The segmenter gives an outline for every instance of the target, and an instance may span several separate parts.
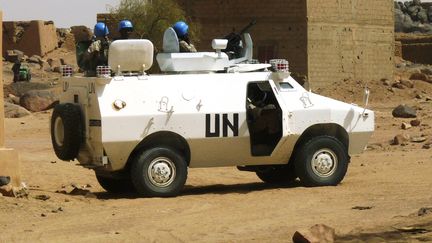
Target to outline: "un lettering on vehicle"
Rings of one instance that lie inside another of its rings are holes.
[[[206,137],[210,138],[217,137],[239,137],[239,113],[234,113],[232,114],[206,114],[206,120],[205,124],[206,128]]]

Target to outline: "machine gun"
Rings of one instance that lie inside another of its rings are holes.
[[[230,58],[230,59],[235,58],[239,58],[241,57],[241,53],[243,48],[241,44],[242,39],[242,35],[247,32],[250,28],[256,24],[256,19],[251,22],[244,28],[238,33],[232,32],[223,38],[228,40],[227,48],[223,50],[226,54],[227,53]]]

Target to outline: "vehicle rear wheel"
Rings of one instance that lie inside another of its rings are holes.
[[[155,147],[143,151],[136,156],[131,167],[131,178],[137,192],[144,196],[167,197],[178,195],[183,188],[187,178],[187,164],[182,155],[173,149],[165,147]]]
[[[301,146],[300,150],[299,150],[295,159],[295,166],[296,172],[303,184],[307,186],[334,186],[340,183],[343,179],[347,171],[349,161],[349,157],[347,149],[339,140],[334,137],[328,136],[320,136],[313,138]]]
[[[116,178],[108,177],[96,174],[96,177],[98,181],[102,188],[111,193],[118,193],[133,192],[136,190],[135,189],[130,178]]]
[[[82,117],[80,107],[76,105],[68,103],[63,104],[59,104],[55,106],[51,119],[51,138],[53,147],[56,154],[59,159],[67,161],[75,159],[78,153],[84,137]]]
[[[262,170],[256,171],[256,175],[264,182],[271,184],[284,184],[292,182],[297,178],[294,166],[289,165],[285,165],[283,166],[269,166],[269,167]]]

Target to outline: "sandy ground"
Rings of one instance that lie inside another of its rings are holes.
[[[186,187],[181,196],[174,198],[139,198],[134,195],[117,195],[106,193],[98,184],[92,171],[79,167],[73,162],[62,162],[57,159],[52,149],[49,132],[50,111],[38,113],[28,117],[16,119],[6,119],[6,145],[18,150],[21,157],[23,179],[30,189],[30,197],[19,199],[0,197],[0,242],[68,242],[185,242],[194,241],[217,242],[290,242],[293,234],[296,230],[322,223],[335,228],[340,242],[417,242],[432,241],[432,213],[422,216],[416,215],[420,208],[432,206],[432,149],[423,149],[421,144],[410,143],[406,146],[391,146],[390,141],[396,134],[405,133],[432,137],[432,102],[414,99],[415,93],[422,91],[432,97],[432,84],[418,82],[413,90],[391,90],[377,81],[372,86],[371,108],[376,111],[376,130],[370,142],[370,148],[362,154],[353,156],[348,173],[342,183],[335,187],[306,188],[296,184],[285,187],[276,187],[264,184],[252,173],[238,171],[234,168],[190,169]],[[419,108],[419,115],[423,125],[406,131],[401,131],[400,124],[409,120],[392,118],[391,110],[400,103],[407,103]],[[361,100],[361,85],[348,82],[319,92],[349,101],[355,96]],[[88,185],[95,198],[56,193],[62,186],[71,184]],[[50,197],[46,202],[34,198],[39,195],[46,195]],[[371,207],[366,210],[351,209],[356,206]],[[351,87],[346,90],[339,87]]]

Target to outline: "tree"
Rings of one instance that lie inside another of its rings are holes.
[[[135,33],[141,38],[149,39],[154,43],[156,50],[160,50],[162,46],[163,34],[165,30],[176,22],[181,20],[187,22],[189,26],[189,36],[192,42],[197,43],[199,40],[199,32],[200,26],[187,18],[185,13],[177,3],[175,0],[121,0],[119,5],[110,9],[113,19],[118,22],[124,19],[132,21]]]

